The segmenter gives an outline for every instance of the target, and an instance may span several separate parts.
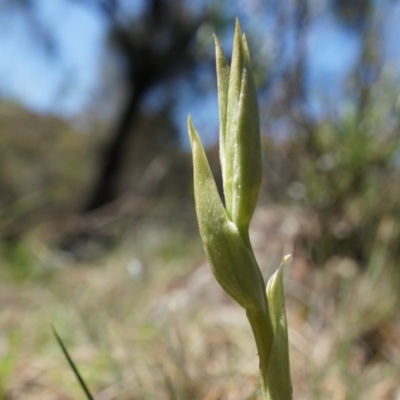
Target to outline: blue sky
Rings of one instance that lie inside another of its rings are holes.
[[[67,116],[78,113],[90,99],[91,94],[95,91],[99,77],[99,71],[98,66],[101,60],[102,42],[104,41],[105,29],[104,22],[89,10],[76,4],[62,0],[38,1],[37,13],[39,18],[45,22],[48,29],[54,34],[54,38],[57,44],[58,54],[54,56],[47,54],[35,37],[29,22],[24,19],[24,14],[16,12],[5,15],[0,19],[0,92],[3,96],[11,98],[38,112],[51,112]]]

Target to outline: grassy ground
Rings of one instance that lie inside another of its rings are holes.
[[[95,262],[73,262],[64,255],[51,251],[34,235],[12,250],[3,248],[0,275],[0,399],[53,399],[66,400],[84,397],[51,332],[51,325],[56,326],[97,400],[125,399],[174,400],[198,399],[213,400],[239,400],[259,398],[257,355],[251,332],[243,311],[223,293],[214,280],[204,259],[199,237],[187,235],[183,229],[148,223],[141,225],[122,243]],[[400,400],[400,324],[398,278],[391,265],[385,264],[385,245],[375,244],[374,256],[369,265],[358,265],[352,260],[333,257],[323,266],[312,265],[298,239],[303,229],[301,221],[308,219],[296,211],[275,209],[268,212],[259,211],[253,224],[252,237],[260,264],[266,277],[279,265],[280,259],[285,253],[294,253],[292,265],[286,270],[286,285],[294,400],[321,399],[344,400],[359,399]]]

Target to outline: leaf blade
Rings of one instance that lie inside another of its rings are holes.
[[[54,326],[52,326],[52,330],[55,337],[63,353],[67,360],[77,379],[88,400],[94,400],[94,398],[90,392],[87,385],[84,380],[78,369],[61,338],[58,334]]]

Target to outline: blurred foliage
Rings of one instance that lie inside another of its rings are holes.
[[[70,250],[74,235],[91,244],[91,235],[99,241],[98,248],[110,243],[108,234],[118,241],[141,218],[162,218],[166,221],[191,221],[192,190],[190,158],[179,145],[180,128],[176,123],[176,105],[182,92],[193,90],[200,99],[217,85],[205,71],[211,67],[211,33],[216,30],[221,37],[228,33],[236,11],[244,18],[261,90],[261,113],[265,144],[264,202],[296,204],[318,215],[320,236],[308,241],[312,258],[318,265],[337,255],[350,257],[365,265],[373,252],[374,244],[384,242],[392,261],[398,264],[399,252],[399,140],[398,74],[384,56],[383,28],[393,5],[389,2],[334,1],[317,7],[311,2],[290,2],[290,8],[267,1],[264,5],[250,1],[248,6],[221,1],[210,3],[204,2],[196,11],[186,2],[154,0],[141,10],[124,14],[130,3],[93,1],[81,2],[83,9],[106,21],[103,47],[110,60],[99,68],[102,92],[90,107],[101,113],[105,108],[104,99],[122,113],[127,90],[135,97],[135,84],[129,81],[129,73],[138,73],[136,52],[128,53],[132,46],[137,50],[156,47],[160,33],[173,29],[175,17],[185,25],[185,14],[194,17],[193,40],[184,46],[190,61],[185,68],[171,71],[171,77],[143,93],[143,101],[135,103],[134,124],[126,124],[121,154],[113,180],[118,198],[100,210],[81,217],[75,217],[95,191],[107,150],[115,135],[114,124],[118,125],[118,117],[99,123],[92,119],[86,132],[80,125],[85,118],[75,120],[75,127],[58,117],[35,114],[5,100],[0,102],[0,239],[13,240],[48,221],[54,225],[41,230],[41,239],[63,243],[62,248]],[[311,117],[308,100],[312,88],[307,81],[308,45],[307,32],[323,17],[334,17],[336,26],[351,30],[351,34],[357,36],[359,53],[343,84],[341,104],[324,104],[321,114]],[[45,17],[38,14],[39,7],[36,1],[14,3],[2,0],[3,13],[14,11],[32,23],[49,27],[36,40],[51,39],[53,34]],[[219,181],[218,148],[209,149],[211,164]],[[121,44],[125,45],[132,64],[121,61]],[[284,120],[284,138],[273,129]],[[85,247],[79,254],[93,254]],[[138,69],[147,74],[147,66]],[[265,41],[265,31],[272,35]],[[117,39],[123,40],[118,48]],[[65,235],[67,240],[56,238]]]
[[[306,125],[298,123],[298,134],[281,141],[264,136],[264,165],[265,175],[262,201],[301,205],[318,215],[320,233],[317,239],[310,243],[310,252],[316,264],[323,264],[334,255],[352,258],[366,266],[377,242],[385,245],[392,262],[398,263],[400,234],[400,178],[398,113],[394,99],[388,106],[388,91],[380,88],[381,94],[372,99],[363,117],[350,112],[339,121],[326,119]],[[71,127],[57,118],[39,117],[16,107],[2,103],[1,134],[1,153],[0,187],[8,188],[1,191],[0,236],[11,238],[29,230],[41,221],[64,218],[79,208],[91,186],[91,177],[95,174],[93,148],[98,145],[98,136],[78,133]],[[191,198],[191,170],[188,154],[169,144],[165,132],[173,132],[175,128],[168,119],[168,113],[162,111],[157,117],[141,118],[139,129],[126,162],[120,184],[129,195],[120,205],[109,211],[118,214],[130,204],[131,211],[122,211],[122,215],[130,215],[129,222],[122,217],[123,230],[130,229],[139,215],[165,215],[182,220],[193,217],[188,202]],[[217,160],[218,148],[209,150],[210,162],[219,178]],[[382,93],[386,93],[386,105],[382,103]],[[151,144],[147,139],[150,130],[153,138]],[[29,131],[28,141],[23,126]],[[105,230],[114,226],[106,224]]]
[[[100,137],[92,135],[80,133],[65,121],[57,117],[36,115],[13,104],[1,101],[0,109],[0,236],[18,236],[22,231],[27,231],[41,220],[58,217],[77,208],[82,201],[88,188],[93,171],[94,165],[93,147],[98,146]]]
[[[383,79],[370,88],[371,93],[367,106],[362,114],[350,110],[341,118],[299,123],[297,135],[279,143],[270,140],[265,145],[265,168],[267,176],[264,190],[267,197],[277,202],[289,202],[308,208],[318,216],[320,233],[319,238],[312,244],[311,255],[316,264],[322,264],[335,255],[352,258],[366,267],[373,254],[376,243],[386,247],[390,263],[400,265],[400,184],[400,111],[396,97],[390,87],[390,80]]]
[[[397,247],[400,238],[398,230],[400,213],[400,188],[397,184],[400,178],[400,172],[395,160],[399,153],[400,144],[389,137],[368,131],[362,123],[355,127],[345,122],[338,126],[329,125],[320,127],[313,139],[313,154],[304,159],[300,166],[299,180],[304,183],[306,195],[305,204],[314,209],[319,216],[321,227],[321,240],[314,244],[313,252],[317,262],[325,260],[333,254],[351,257],[365,264],[370,258],[375,240],[387,240],[394,251],[392,257],[397,258],[399,249]],[[394,223],[393,230],[385,234],[386,238],[378,237],[379,226],[388,219]]]
[[[176,128],[167,109],[161,109],[155,114],[141,116],[138,120],[136,136],[132,137],[127,149],[127,155],[119,182],[120,189],[126,194],[117,201],[99,213],[82,217],[79,212],[91,190],[96,175],[99,150],[108,138],[105,125],[95,124],[89,131],[78,130],[60,118],[34,114],[14,104],[2,100],[0,107],[0,207],[0,259],[8,265],[13,265],[13,277],[19,280],[41,275],[40,270],[46,275],[46,268],[62,265],[70,258],[93,259],[109,251],[143,218],[167,222],[173,225],[177,223],[189,232],[195,232],[193,201],[191,197],[191,174],[190,155],[171,143],[170,136],[176,136]],[[47,255],[43,243],[60,249],[61,253]],[[35,248],[34,253],[27,248]]]

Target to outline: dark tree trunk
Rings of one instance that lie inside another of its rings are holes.
[[[84,209],[85,213],[91,211],[110,203],[118,197],[118,182],[127,149],[128,142],[135,133],[135,126],[138,116],[138,112],[142,98],[155,84],[167,81],[179,71],[191,65],[192,59],[189,44],[202,20],[193,20],[189,21],[170,10],[171,5],[178,8],[179,2],[171,3],[164,0],[152,0],[148,5],[148,9],[144,32],[138,36],[127,25],[118,22],[116,17],[118,6],[117,2],[109,9],[103,10],[113,24],[111,36],[114,45],[123,56],[128,66],[126,78],[130,91],[129,97],[115,129],[113,137],[102,155],[102,164],[91,195]],[[164,48],[160,48],[158,36],[164,32],[172,33],[170,43]]]
[[[102,156],[103,163],[100,168],[100,173],[96,179],[96,183],[85,209],[86,213],[105,205],[116,199],[118,194],[118,180],[127,147],[127,142],[135,132],[134,127],[134,123],[137,118],[138,111],[143,91],[132,90],[130,97],[127,102],[119,120],[113,136]]]

